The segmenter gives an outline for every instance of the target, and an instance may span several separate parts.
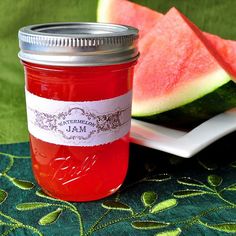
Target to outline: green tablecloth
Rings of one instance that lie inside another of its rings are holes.
[[[35,182],[31,172],[28,143],[24,143],[0,146],[1,177],[0,182],[0,234],[5,235],[31,235],[60,236],[69,235],[120,236],[133,235],[137,236],[156,235],[173,236],[178,234],[181,230],[183,236],[208,235],[236,235],[236,159],[232,140],[236,138],[236,134],[234,133],[215,143],[191,159],[182,159],[157,151],[131,145],[131,153],[129,170],[125,183],[117,194],[99,201],[84,203],[72,203],[51,199],[42,193]]]
[[[126,182],[118,193],[100,201],[85,203],[69,203],[49,198],[41,192],[32,175],[25,115],[23,69],[18,60],[17,55],[18,50],[17,31],[21,26],[38,23],[61,21],[95,21],[97,1],[93,0],[54,0],[50,1],[42,0],[22,0],[18,1],[4,0],[0,2],[1,15],[0,40],[0,163],[0,235],[43,235],[47,236],[98,235],[106,236],[135,235],[157,235],[172,236],[181,234],[186,236],[205,235],[236,235],[236,157],[233,151],[236,134],[231,134],[207,148],[190,160],[185,160],[157,151],[134,145],[131,145],[130,165]],[[204,30],[227,38],[236,39],[235,14],[236,0],[190,0],[186,1],[180,0],[139,0],[138,2],[163,12],[174,4]]]

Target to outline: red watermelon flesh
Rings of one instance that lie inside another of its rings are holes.
[[[133,26],[139,29],[139,39],[140,39],[149,32],[151,28],[155,25],[161,16],[163,16],[162,14],[154,11],[146,7],[130,2],[126,0],[100,0],[97,13],[98,13],[98,17],[100,22],[108,22],[112,23],[123,24]],[[103,14],[103,9],[101,9],[105,7],[106,14]]]
[[[204,33],[205,36],[212,46],[224,60],[228,65],[231,69],[231,73],[236,77],[236,41],[231,40],[227,40],[223,39],[218,36],[207,33]]]
[[[141,40],[139,46],[141,54],[138,64],[135,69],[134,93],[133,98],[133,107],[132,114],[135,116],[149,116],[187,104],[213,91],[222,85],[227,83],[231,78],[228,72],[230,70],[227,65],[213,49],[200,30],[177,10],[173,7],[165,16],[161,17],[152,30],[149,31],[148,35]],[[155,67],[153,62],[155,60]]]
[[[140,35],[140,40],[149,33],[149,32],[154,26],[161,18],[163,14],[148,8],[132,2],[125,0],[99,0],[99,4],[97,13],[98,15],[98,21],[129,25],[133,26],[139,29]],[[223,39],[219,37],[208,33],[204,33],[205,37],[209,40],[215,50],[220,54],[221,58],[225,60],[234,76],[236,76],[236,41],[228,40]]]

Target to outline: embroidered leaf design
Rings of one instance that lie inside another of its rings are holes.
[[[171,179],[171,176],[169,174],[165,173],[163,174],[159,174],[156,178],[159,182],[166,181]]]
[[[127,205],[123,203],[117,201],[107,200],[109,201],[104,201],[106,202],[102,203],[102,207],[103,207],[107,209],[118,210],[125,211],[129,211],[133,212],[133,210]]]
[[[36,195],[38,196],[52,200],[56,200],[54,198],[49,196],[45,193],[44,194],[43,190],[39,189],[41,190],[36,191]]]
[[[201,166],[207,170],[211,170],[210,171],[217,169],[218,167],[214,162],[207,160],[198,160],[198,162]]]
[[[236,168],[236,161],[235,161],[231,163],[230,166],[234,168]]]
[[[46,225],[51,224],[57,221],[61,214],[63,210],[64,209],[59,208],[55,210],[56,211],[51,212],[44,216],[39,220],[39,224],[42,225]]]
[[[187,177],[184,177],[179,179],[176,181],[180,184],[191,186],[205,187],[203,186],[205,185],[201,182],[197,180]]]
[[[6,199],[8,195],[7,192],[1,189],[0,190],[0,204],[4,202]]]
[[[210,185],[215,187],[221,185],[222,181],[222,178],[220,176],[216,175],[209,175],[208,178],[208,182]]]
[[[156,214],[157,213],[168,209],[173,207],[177,205],[177,200],[173,198],[174,199],[171,199],[165,200],[157,204],[150,209],[150,213]]]
[[[141,197],[141,199],[145,207],[149,207],[150,206],[155,202],[157,198],[157,194],[154,192],[148,191],[150,192],[144,192]]]
[[[177,198],[183,198],[196,196],[206,194],[207,192],[199,190],[189,189],[185,189],[187,190],[180,190],[173,193],[173,196]]]
[[[50,204],[49,203],[39,202],[30,202],[28,203],[23,203],[19,204],[16,206],[17,210],[24,211],[36,209],[50,206]]]
[[[181,233],[182,232],[180,228],[176,228],[178,229],[166,231],[159,233],[155,234],[155,236],[179,236]]]
[[[47,197],[49,196],[45,193],[44,193],[42,189],[36,191],[36,195],[37,195],[41,197]]]
[[[29,190],[33,188],[34,188],[35,185],[31,182],[30,181],[22,180],[14,178],[12,178],[11,181],[14,185],[21,189],[25,190]]]
[[[157,229],[166,227],[170,224],[165,222],[151,221],[136,221],[131,223],[132,227],[136,229],[145,230]]]
[[[236,183],[232,185],[231,185],[224,189],[227,190],[232,191],[236,191]]]
[[[203,226],[205,226],[212,229],[224,232],[231,233],[236,233],[236,222],[231,222],[219,224],[210,225],[206,223],[201,222],[205,225]]]
[[[168,174],[161,174],[157,175],[155,178],[151,178],[147,179],[147,181],[154,182],[161,182],[166,181],[171,179],[171,176]]]

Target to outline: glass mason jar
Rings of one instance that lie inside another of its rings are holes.
[[[33,173],[38,183],[47,194],[53,197],[69,201],[89,201],[99,199],[114,193],[122,184],[127,173],[129,153],[129,135],[131,116],[132,85],[133,71],[138,55],[137,44],[138,32],[135,28],[119,25],[95,23],[51,23],[53,24],[32,25],[20,29],[19,33],[20,49],[19,56],[24,66],[25,76],[25,87],[28,127],[30,135],[30,143]]]

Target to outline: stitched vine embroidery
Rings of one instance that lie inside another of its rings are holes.
[[[8,158],[8,164],[5,168],[0,174],[0,178],[1,177],[5,178],[12,183],[17,187],[23,190],[29,190],[33,188],[34,188],[35,185],[32,182],[25,180],[18,179],[11,176],[7,173],[10,171],[14,164],[14,160],[17,159],[30,159],[30,156],[19,156],[6,153],[0,152],[0,157],[7,158]]]
[[[98,231],[108,227],[114,224],[130,221],[131,225],[134,229],[143,230],[149,230],[165,228],[171,224],[168,222],[156,221],[152,220],[148,220],[148,216],[152,214],[157,214],[161,212],[165,211],[177,206],[177,200],[173,198],[169,199],[156,203],[157,199],[157,194],[151,191],[149,192],[144,192],[141,196],[141,200],[143,204],[143,209],[137,212],[130,206],[126,204],[119,201],[119,193],[114,200],[108,200],[102,203],[102,207],[106,209],[106,210],[92,226],[85,232],[85,231],[81,215],[76,207],[72,204],[68,202],[57,199],[52,198],[48,196],[40,190],[35,194],[43,198],[49,199],[57,203],[37,202],[30,202],[18,204],[16,208],[21,211],[35,210],[40,208],[47,207],[56,208],[46,215],[39,219],[38,223],[42,225],[46,225],[54,223],[58,220],[62,212],[68,210],[75,214],[79,220],[80,228],[80,236],[87,236],[91,235],[96,231]],[[101,223],[103,220],[111,211],[126,211],[127,215],[123,217],[113,219],[104,223]],[[180,229],[176,229],[178,232],[180,232]]]
[[[227,191],[236,191],[236,183],[233,184],[229,186],[219,189],[220,185],[221,185],[223,180],[220,176],[216,175],[208,175],[207,180],[208,184],[206,184],[197,180],[191,178],[185,177],[178,179],[177,181],[179,184],[193,187],[190,189],[186,189],[177,191],[173,193],[173,196],[177,198],[183,198],[195,196],[200,195],[204,195],[206,194],[218,197],[220,199],[226,203],[232,206],[236,206],[236,203],[232,202],[228,200],[223,197],[223,193]]]
[[[211,225],[207,223],[202,221],[201,218],[215,212],[219,211],[223,209],[236,209],[236,203],[226,199],[223,195],[224,192],[231,191],[236,191],[236,183],[230,185],[223,188],[220,188],[223,180],[220,176],[216,175],[209,175],[207,178],[208,185],[202,182],[188,177],[183,177],[177,180],[179,184],[187,186],[191,186],[191,189],[185,189],[174,192],[173,196],[177,198],[185,198],[194,197],[200,195],[210,195],[216,197],[222,201],[227,204],[216,208],[209,209],[206,211],[204,211],[197,215],[191,218],[181,222],[177,222],[182,224],[185,223],[185,227],[181,229],[187,229],[194,224],[199,224],[210,229],[211,229],[228,233],[236,233],[236,222],[226,222],[215,224],[211,224]],[[232,162],[231,166],[235,165]]]
[[[17,205],[17,209],[22,211],[33,210],[44,207],[54,207],[54,209],[48,214],[39,219],[39,224],[44,225],[50,224],[56,222],[63,211],[68,210],[76,214],[80,223],[80,236],[87,236],[91,235],[95,232],[116,224],[124,222],[130,222],[130,225],[136,230],[159,230],[153,235],[158,236],[175,236],[180,235],[182,231],[186,231],[195,224],[197,224],[210,229],[230,233],[236,233],[236,222],[227,222],[215,224],[209,224],[203,221],[202,218],[215,212],[218,212],[222,210],[236,209],[236,204],[226,199],[221,194],[226,191],[236,191],[236,183],[226,187],[219,189],[223,180],[219,175],[209,175],[207,179],[208,185],[202,182],[188,177],[183,177],[177,180],[178,184],[190,187],[190,188],[179,190],[173,193],[174,198],[171,198],[158,202],[156,193],[152,191],[144,192],[141,196],[141,200],[144,208],[141,211],[137,212],[129,205],[119,200],[121,194],[118,194],[114,200],[108,200],[103,202],[101,206],[106,209],[106,210],[92,226],[85,231],[81,215],[76,207],[71,203],[51,198],[42,192],[41,190],[35,193],[42,198],[46,198],[59,203],[50,203],[40,202],[22,203]],[[161,212],[170,210],[178,205],[178,199],[200,196],[205,194],[211,195],[217,197],[225,203],[227,203],[218,207],[210,208],[201,212],[196,215],[184,220],[178,220],[166,222],[148,219],[152,215],[156,215]],[[113,211],[122,211],[127,212],[125,216],[108,221],[104,223],[104,218]],[[157,182],[161,179],[149,178],[145,178],[139,181],[138,181],[132,185],[147,181]],[[124,191],[131,186],[127,186],[123,191]],[[162,176],[163,179],[169,179]],[[167,229],[163,231],[162,229]]]
[[[1,171],[0,176],[2,178],[4,178],[11,182],[13,185],[22,190],[29,190],[33,188],[34,188],[34,184],[32,182],[25,180],[18,179],[8,175],[9,170],[10,171],[14,164],[14,160],[17,159],[28,159],[31,157],[27,156],[18,156],[6,153],[0,152],[0,157],[3,158],[8,158],[8,163],[4,170]],[[25,224],[1,211],[0,210],[0,215],[2,218],[0,221],[0,226],[5,228],[6,230],[0,235],[5,236],[9,234],[17,229],[21,228],[22,229],[26,229],[37,235],[38,235],[42,236],[43,234],[37,229],[29,225]],[[8,194],[5,190],[1,189],[0,190],[0,205],[2,205],[7,198]]]
[[[79,222],[80,226],[80,234],[83,235],[83,230],[82,219],[80,214],[76,207],[71,203],[66,201],[61,200],[52,198],[47,195],[41,190],[40,190],[36,192],[37,196],[50,200],[57,203],[39,202],[35,202],[23,203],[19,204],[16,206],[17,210],[24,211],[33,210],[46,207],[56,207],[56,209],[39,219],[38,223],[41,225],[48,225],[53,223],[56,222],[62,213],[64,211],[68,210],[74,214],[75,214]]]
[[[163,211],[167,210],[177,205],[176,199],[169,199],[156,204],[157,205],[153,204],[157,201],[157,194],[154,192],[146,192],[142,194],[141,198],[144,208],[139,212],[135,212],[131,207],[126,204],[119,201],[119,199],[121,192],[118,192],[114,200],[108,200],[102,203],[101,207],[105,208],[106,210],[86,232],[85,231],[83,223],[81,214],[77,208],[73,204],[63,200],[55,199],[45,194],[42,190],[36,191],[36,195],[42,198],[53,201],[51,203],[45,202],[31,202],[21,203],[16,206],[17,210],[24,211],[34,210],[42,208],[48,207],[52,208],[52,211],[46,215],[41,217],[37,222],[41,225],[48,225],[56,222],[64,211],[69,211],[74,214],[75,214],[79,222],[79,228],[80,236],[87,236],[91,235],[96,231],[98,231],[115,224],[128,221],[131,221],[131,227],[138,229],[157,229],[166,227],[170,224],[168,222],[148,221],[149,220],[141,221],[133,221],[147,216],[150,214],[156,214]],[[172,179],[168,174],[159,174],[151,178],[147,177],[132,184],[122,189],[122,192],[126,191],[128,188],[133,186],[142,182],[162,182]],[[105,223],[100,224],[108,214],[114,211],[127,211],[127,216],[114,219]]]
[[[23,223],[18,220],[17,220],[6,214],[2,211],[0,211],[0,215],[3,219],[4,220],[0,220],[0,226],[4,227],[7,229],[0,235],[4,236],[8,235],[12,232],[19,228],[24,229],[26,229],[37,235],[42,236],[44,235],[37,229],[29,225],[27,225]],[[1,189],[0,190],[0,205],[6,200],[8,196],[7,192]]]
[[[129,224],[129,227],[135,231],[144,231],[150,233],[147,235],[160,236],[178,236],[187,233],[195,225],[211,230],[228,233],[236,233],[236,222],[230,221],[217,222],[217,218],[211,223],[206,222],[206,217],[210,216],[214,217],[214,213],[220,214],[225,211],[236,211],[236,202],[230,200],[227,193],[231,193],[231,199],[236,190],[236,183],[225,186],[222,176],[212,174],[203,181],[187,177],[182,177],[176,180],[167,174],[152,175],[125,186],[114,196],[105,200],[100,205],[102,213],[89,226],[85,226],[81,212],[81,206],[79,203],[75,204],[50,197],[40,190],[36,191],[36,195],[42,199],[41,201],[17,203],[16,208],[20,211],[35,211],[44,208],[48,208],[50,212],[38,218],[38,224],[43,227],[54,224],[58,221],[65,211],[69,211],[77,218],[79,227],[78,232],[80,236],[89,236],[98,231],[102,231],[112,226],[124,223]],[[181,215],[182,203],[189,198],[200,198],[206,196],[207,201],[214,198],[219,200],[219,206],[206,209],[184,219]],[[12,168],[16,159],[27,159],[30,157],[21,157],[5,153],[0,153],[1,158],[7,158],[9,162],[2,172],[0,176],[21,191],[30,190],[34,187],[34,184],[27,180],[18,179],[8,173]],[[0,210],[0,226],[4,231],[2,235],[8,235],[19,228],[29,230],[35,235],[42,235],[38,228],[23,223]],[[139,198],[134,199],[136,203],[140,202],[141,207],[137,210],[128,202],[124,201],[123,197],[126,191],[128,191],[136,185],[141,185],[146,183],[151,184],[150,190],[156,189],[157,191],[146,191],[141,194]],[[178,184],[179,188],[172,195],[165,195],[164,200],[161,193],[158,192],[158,187],[169,182],[168,181]],[[8,192],[1,188],[0,191],[0,208],[8,198]],[[169,218],[165,218],[165,214],[171,214],[178,211],[178,217]],[[231,162],[231,168],[236,168],[236,162]],[[207,171],[215,171],[213,167]],[[119,211],[123,214],[114,214]]]

